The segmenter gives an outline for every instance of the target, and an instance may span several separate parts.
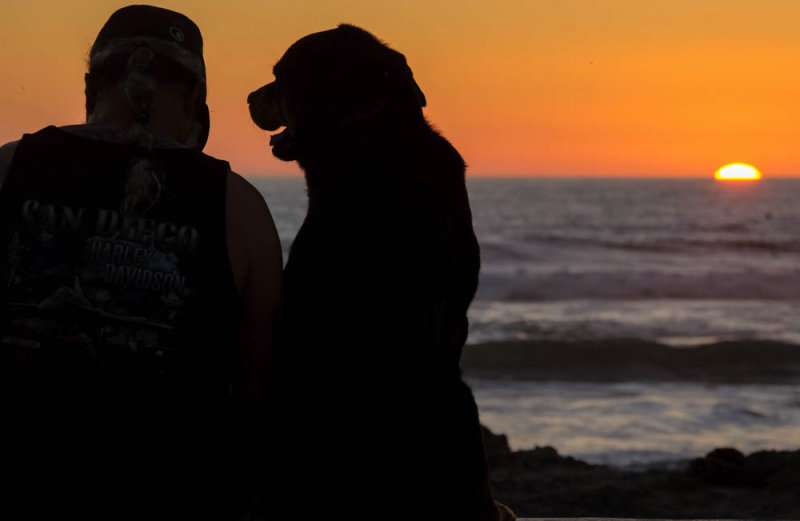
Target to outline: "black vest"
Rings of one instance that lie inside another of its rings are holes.
[[[228,258],[225,229],[225,192],[228,164],[191,149],[156,149],[149,153],[141,146],[106,142],[82,137],[51,126],[31,135],[25,135],[18,146],[0,197],[0,374],[5,397],[29,409],[33,405],[54,413],[95,414],[99,410],[150,419],[220,412],[228,408],[235,371],[236,322],[241,311]],[[134,212],[121,210],[130,166],[146,156],[157,173],[142,192],[160,194]]]

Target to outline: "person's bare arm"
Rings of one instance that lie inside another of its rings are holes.
[[[18,141],[14,141],[6,144],[0,147],[0,189],[2,188],[9,171],[18,143]]]
[[[243,311],[240,329],[240,391],[243,406],[250,419],[260,424],[264,419],[266,395],[266,381],[269,351],[273,341],[273,325],[282,283],[282,258],[280,242],[272,217],[262,196],[253,186],[237,174],[230,172],[227,181],[226,207],[227,221],[226,225],[228,253],[236,284],[242,303]]]

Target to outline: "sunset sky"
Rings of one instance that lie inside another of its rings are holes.
[[[245,175],[298,174],[297,166],[273,160],[267,146],[268,135],[250,122],[245,101],[248,92],[271,80],[271,67],[290,44],[307,33],[333,28],[341,21],[360,25],[405,54],[428,101],[426,116],[463,153],[471,175],[607,176],[712,176],[721,165],[738,161],[753,164],[767,177],[800,176],[800,0],[433,0],[425,1],[335,0],[249,1],[185,0],[155,3],[185,13],[201,27],[205,40],[212,127],[207,153],[229,160],[235,170]],[[49,124],[72,124],[84,120],[83,78],[88,51],[101,25],[122,2],[95,0],[3,0],[0,39],[3,80],[0,84],[0,141],[9,141]]]

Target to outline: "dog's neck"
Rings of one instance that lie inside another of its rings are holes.
[[[416,205],[437,205],[436,200],[454,180],[454,176],[463,179],[465,166],[463,160],[456,150],[435,131],[426,125],[421,131],[411,130],[396,139],[370,140],[367,144],[356,142],[350,149],[334,148],[329,155],[322,156],[323,161],[302,163],[308,189],[309,210],[318,213],[352,214],[368,212],[383,214],[389,205],[401,205],[406,207],[405,211]]]

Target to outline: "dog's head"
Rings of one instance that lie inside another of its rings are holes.
[[[403,55],[391,49],[367,31],[354,26],[344,24],[335,29],[312,34],[300,39],[289,48],[272,70],[276,80],[249,94],[248,99],[252,120],[261,128],[270,131],[285,127],[283,131],[271,137],[270,142],[275,157],[287,161],[304,159],[303,155],[312,154],[319,144],[348,134],[349,130],[371,128],[406,117],[423,119],[422,110],[426,103],[424,95],[416,83]]]

